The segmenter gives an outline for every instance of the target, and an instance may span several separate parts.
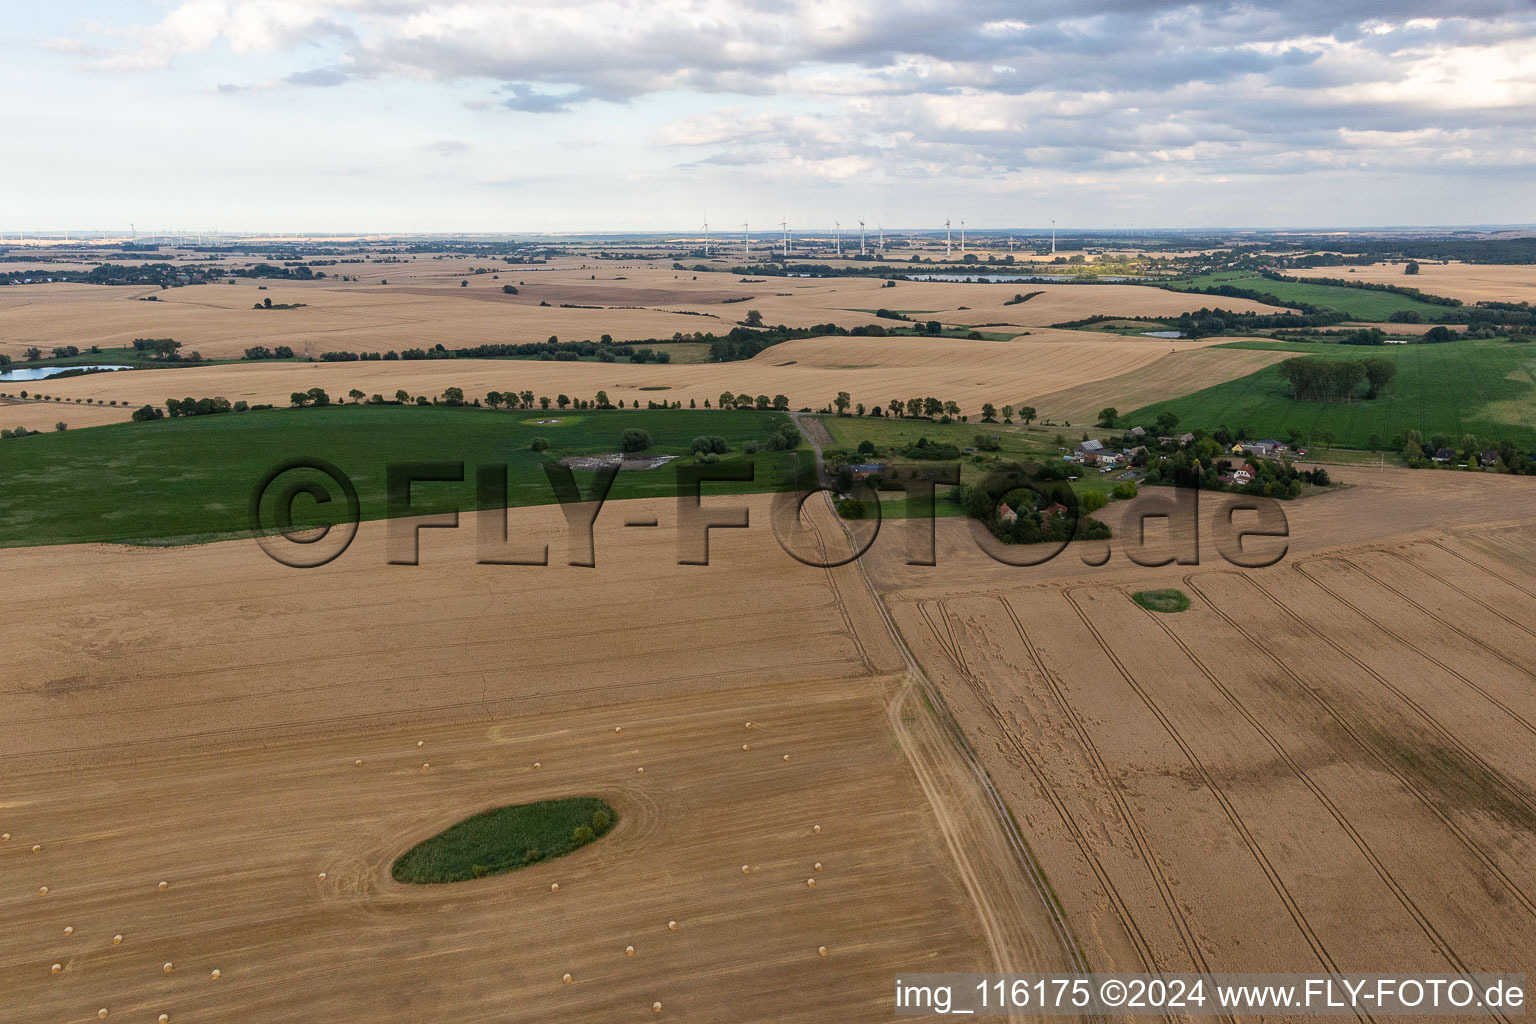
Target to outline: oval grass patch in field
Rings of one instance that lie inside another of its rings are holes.
[[[1175,613],[1187,610],[1191,606],[1188,597],[1180,590],[1171,588],[1136,592],[1131,595],[1133,602],[1150,611],[1165,613]]]
[[[412,847],[392,864],[391,875],[398,882],[426,884],[454,882],[500,874],[568,854],[607,832],[618,818],[607,802],[595,797],[574,797],[499,808],[477,814]]]

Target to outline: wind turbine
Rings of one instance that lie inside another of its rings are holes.
[[[960,246],[962,255],[966,252],[965,231],[965,222],[962,218],[960,222],[961,235],[960,236]]]
[[[707,218],[707,213],[706,213],[703,224],[704,245],[703,243],[704,256],[707,260],[709,256],[709,232]]]
[[[750,262],[750,237],[748,225],[745,221],[743,224],[744,236],[744,247],[743,254],[744,260]]]
[[[865,221],[859,218],[860,234],[860,256],[867,255],[865,239]]]
[[[789,256],[789,236],[787,219],[779,224],[783,230],[783,253],[786,258]]]
[[[877,230],[879,237],[878,248],[880,252],[885,252],[885,245],[883,235],[883,225],[877,224]]]
[[[1054,217],[1051,221],[1052,228],[1051,233],[1051,254],[1055,255],[1056,251],[1055,224]]]
[[[950,257],[951,253],[951,234],[950,236],[951,222],[947,217],[945,224],[946,232],[946,259]]]

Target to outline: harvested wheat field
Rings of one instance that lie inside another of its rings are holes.
[[[1457,263],[1443,264],[1421,261],[1419,275],[1405,275],[1403,263],[1383,263],[1357,267],[1329,267],[1299,269],[1289,272],[1301,277],[1321,277],[1386,284],[1417,289],[1432,294],[1459,299],[1469,304],[1488,300],[1508,302],[1536,302],[1536,265],[1471,264]]]
[[[1033,397],[1033,403],[1042,418],[1068,422],[1093,422],[1099,411],[1107,406],[1125,410],[1136,409],[1171,396],[1183,395],[1255,372],[1288,358],[1292,353],[1284,352],[1217,347],[1193,347],[1182,341],[1170,347],[1169,353],[1147,365],[1124,374]]]
[[[879,279],[741,278],[731,273],[675,271],[664,261],[621,263],[564,257],[542,266],[490,265],[469,258],[433,259],[418,256],[402,262],[338,268],[357,281],[256,279],[172,288],[55,283],[10,286],[0,290],[0,351],[17,357],[28,346],[122,347],[138,337],[172,337],[209,359],[237,358],[252,345],[287,345],[303,356],[332,351],[366,352],[543,341],[552,335],[565,340],[596,339],[607,333],[617,340],[670,339],[675,333],[726,333],[755,308],[768,323],[794,326],[892,324],[873,315],[879,307],[913,312],[954,325],[1042,326],[1097,314],[1167,316],[1209,305],[1208,298],[1137,285],[999,285],[906,281],[887,289]],[[1224,299],[1222,305],[1232,309],[1282,312],[1248,300]],[[1018,291],[1042,291],[1025,304],[1003,305]],[[252,309],[269,298],[274,305],[304,304],[299,309]]]
[[[319,386],[337,400],[353,388],[392,399],[397,389],[434,397],[450,386],[462,387],[467,397],[483,397],[489,390],[533,390],[537,395],[590,397],[605,389],[611,401],[717,402],[721,392],[786,395],[792,408],[820,408],[842,390],[868,405],[918,395],[956,401],[965,413],[976,414],[983,403],[1011,404],[1085,383],[1124,375],[1158,362],[1170,355],[1219,343],[1130,338],[1090,332],[1040,330],[1011,341],[975,341],[958,339],[836,337],[793,340],[767,348],[748,361],[696,364],[661,364],[451,359],[321,363],[261,362],[89,375],[56,382],[51,390],[69,399],[88,398],[133,406],[162,403],[168,395],[221,395],[230,399],[286,405],[291,393]],[[1245,357],[1211,362],[1212,377],[1221,363],[1237,377],[1251,361]],[[1176,374],[1165,377],[1173,388],[1182,387]]]
[[[0,427],[11,429],[23,426],[30,430],[53,431],[59,422],[64,422],[72,429],[128,421],[133,410],[125,406],[114,407],[72,402],[53,402],[13,399],[0,399]]]
[[[1269,569],[1240,569],[1219,560],[1203,536],[1201,565],[1141,569],[1118,554],[1101,570],[1085,566],[1072,549],[1040,569],[971,570],[964,539],[942,522],[938,570],[901,566],[893,553],[876,558],[874,574],[904,635],[971,739],[1029,840],[1096,970],[1272,971],[1507,970],[1535,953],[1536,765],[1536,567],[1530,559],[1536,495],[1465,474],[1399,473],[1363,476],[1356,488],[1286,505],[1292,533],[1290,555]],[[1138,608],[1130,593],[1164,586],[1184,591],[1189,610],[1165,614]],[[1500,547],[1526,551],[1524,563],[1499,556]]]
[[[706,508],[746,504],[751,527],[713,532],[709,566],[679,566],[674,501],[611,503],[598,518],[595,570],[566,566],[563,520],[555,507],[514,510],[508,532],[521,543],[550,543],[551,567],[476,565],[476,516],[455,531],[423,530],[420,566],[386,565],[386,523],[364,523],[352,548],[325,568],[303,572],[273,564],[250,541],[158,550],[99,546],[0,551],[22,644],[9,648],[0,784],[1,988],[36,1020],[84,1020],[103,1007],[116,1019],[224,1020],[233,1018],[416,1021],[450,1004],[461,1021],[649,1019],[659,1001],[668,1020],[886,1020],[893,970],[1062,969],[1071,955],[959,748],[899,672],[903,663],[856,566],[819,571],[787,557],[769,535],[766,498],[705,499]],[[577,853],[498,876],[444,886],[405,886],[390,879],[392,859],[448,825],[489,807],[570,795],[598,795],[620,812],[615,831]],[[805,538],[827,536],[823,511]],[[654,518],[660,528],[636,531],[624,523]]]

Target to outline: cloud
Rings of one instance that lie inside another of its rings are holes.
[[[473,147],[467,142],[455,139],[445,139],[422,145],[420,148],[425,151],[437,154],[444,157],[455,157],[470,151]]]
[[[260,54],[322,51],[327,64],[279,79],[287,85],[336,86],[353,77],[469,84],[482,90],[471,109],[564,115],[588,106],[686,94],[718,107],[652,128],[648,144],[690,166],[756,167],[765,179],[788,168],[832,181],[867,174],[897,180],[944,173],[1016,187],[1021,175],[1043,169],[1086,174],[1145,168],[1189,174],[1267,174],[1304,167],[1389,167],[1400,161],[1455,164],[1477,153],[1495,164],[1528,159],[1536,108],[1536,7],[1522,0],[1398,0],[1387,10],[1326,0],[1080,0],[1071,4],[1023,7],[1014,0],[886,0],[743,0],[703,5],[693,0],[567,0],[559,5],[503,0],[178,0],[158,22],[97,30],[91,37],[46,43],[103,71],[147,71],[217,50],[226,66]]]

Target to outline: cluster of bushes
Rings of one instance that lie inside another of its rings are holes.
[[[1361,360],[1327,360],[1310,357],[1295,357],[1282,362],[1279,369],[1291,388],[1293,398],[1300,401],[1345,402],[1358,398],[1373,399],[1384,393],[1397,373],[1396,362],[1378,357]]]
[[[610,829],[612,822],[611,815],[605,810],[600,809],[594,812],[591,825],[582,824],[574,829],[571,836],[572,846],[579,847],[586,845],[602,835]]]
[[[224,397],[209,397],[194,399],[189,397],[181,400],[169,399],[165,403],[168,414],[173,418],[184,416],[195,416],[248,411],[249,405],[243,400],[232,403]]]
[[[270,349],[265,346],[258,345],[245,349],[243,359],[254,361],[276,359],[291,359],[295,356],[292,347],[285,345],[280,345]]]
[[[18,427],[13,430],[7,429],[0,430],[0,439],[22,438],[40,432],[28,430],[26,427]]]
[[[920,437],[915,443],[904,446],[900,450],[901,454],[907,458],[922,461],[954,461],[959,459],[961,452],[959,448],[951,444],[930,442],[926,437]]]

